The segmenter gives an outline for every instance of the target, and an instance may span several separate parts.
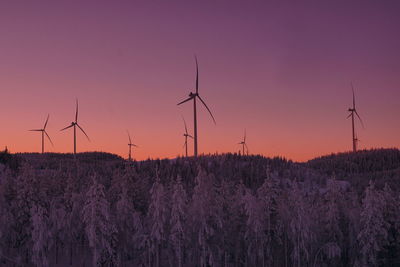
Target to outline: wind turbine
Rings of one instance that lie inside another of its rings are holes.
[[[186,157],[188,157],[188,143],[187,141],[188,137],[193,139],[193,137],[189,134],[188,133],[187,126],[184,118],[182,115],[183,123],[184,121],[185,133],[182,135],[185,137],[184,148],[185,146]]]
[[[237,144],[242,145],[242,155],[245,155],[245,147],[247,151],[247,155],[248,153],[248,148],[246,142],[246,129],[244,132],[244,136],[242,141]]]
[[[74,129],[74,155],[76,155],[76,127],[77,127],[82,131],[89,141],[91,141],[90,140],[88,136],[81,126],[78,123],[78,101],[76,98],[76,108],[75,121],[71,122],[72,123],[68,126],[60,130],[61,131],[63,131],[69,128],[73,127]]]
[[[138,147],[138,146],[132,143],[131,138],[128,130],[127,132],[129,140],[128,147],[129,145],[129,156],[128,160],[131,161],[132,157],[131,159],[131,150],[132,146],[137,147]]]
[[[359,143],[361,142],[358,138],[356,134],[355,138],[356,146],[356,150],[360,149],[359,148]]]
[[[197,115],[196,102],[197,98],[198,98],[208,111],[212,118],[214,122],[215,125],[216,123],[215,119],[214,117],[210,110],[202,98],[200,97],[198,89],[199,89],[199,78],[198,63],[197,58],[195,55],[196,69],[196,89],[195,93],[191,92],[189,93],[189,97],[176,105],[180,105],[188,101],[193,100],[194,120],[194,156],[197,157],[198,153],[198,145],[197,124]]]
[[[42,153],[44,153],[44,135],[46,135],[52,145],[54,146],[52,141],[50,137],[46,131],[47,124],[49,119],[49,115],[48,115],[44,125],[42,129],[33,129],[28,131],[34,131],[41,132],[42,148]]]
[[[347,118],[350,118],[351,116],[352,124],[352,138],[353,148],[353,152],[356,152],[357,150],[357,146],[358,138],[356,137],[355,124],[355,115],[356,115],[361,123],[362,127],[364,127],[362,120],[357,111],[355,101],[355,96],[353,84],[351,83],[352,90],[353,96],[353,107],[348,109],[348,110],[350,113]]]

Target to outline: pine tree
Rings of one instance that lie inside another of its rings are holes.
[[[383,197],[385,201],[385,208],[383,212],[383,216],[388,224],[388,242],[384,249],[383,253],[380,253],[382,260],[381,264],[383,265],[392,266],[396,264],[400,255],[400,199],[396,196],[397,194],[391,189],[389,185],[385,183],[383,191]]]
[[[333,260],[339,258],[341,255],[342,250],[340,246],[343,241],[343,234],[340,225],[341,214],[340,210],[341,206],[341,202],[344,198],[344,195],[341,189],[340,185],[337,180],[333,177],[327,181],[327,185],[326,192],[321,202],[322,208],[320,212],[323,214],[320,222],[324,225],[321,229],[320,238],[322,239],[322,243],[317,250],[314,259],[314,266],[315,266],[320,256],[326,258],[326,260],[332,264],[334,264]]]
[[[92,184],[86,194],[86,200],[82,212],[86,235],[92,250],[93,260],[93,266],[105,264],[115,265],[116,263],[114,237],[115,239],[116,229],[112,222],[110,217],[109,204],[105,196],[104,186],[98,183],[95,176],[93,175]]]
[[[34,205],[31,209],[32,234],[32,261],[35,265],[40,266],[45,266],[43,267],[49,266],[48,251],[49,243],[51,236],[49,229],[49,220],[47,212],[44,208],[38,205]]]
[[[185,228],[187,212],[187,207],[188,201],[187,197],[186,192],[181,182],[181,177],[178,175],[177,179],[174,185],[173,190],[171,201],[171,218],[170,224],[171,228],[170,235],[170,240],[174,250],[177,263],[176,266],[181,267],[183,263],[183,248],[186,236],[186,230]]]
[[[65,209],[62,204],[60,199],[52,202],[50,206],[49,218],[51,235],[51,247],[53,247],[55,252],[55,264],[58,264],[59,252],[61,244],[66,241],[67,237],[67,228],[66,230],[67,222],[67,215]]]
[[[141,226],[140,215],[135,209],[133,202],[128,195],[127,187],[123,187],[120,196],[120,198],[116,204],[116,217],[118,236],[119,258],[120,265],[124,262],[125,258],[124,255],[133,255],[135,249],[139,247],[139,244],[136,244],[137,239],[137,235]]]
[[[388,225],[384,218],[385,200],[382,193],[376,189],[374,184],[371,180],[369,185],[365,191],[365,195],[362,201],[361,224],[361,229],[358,235],[358,239],[360,247],[360,252],[361,260],[360,262],[361,266],[378,266],[377,258],[378,252],[382,250],[383,246],[387,244],[388,232],[387,233]]]
[[[213,175],[207,175],[204,170],[200,168],[196,180],[196,184],[194,188],[194,192],[192,198],[191,212],[192,228],[196,237],[195,239],[197,244],[197,251],[199,254],[199,262],[194,264],[201,266],[212,266],[216,264],[215,254],[218,249],[213,241],[215,239],[216,231],[222,227],[222,220],[220,216],[220,204],[216,200],[215,194],[216,196],[215,188],[213,184],[214,179],[215,179]]]
[[[292,254],[291,252],[292,262],[293,266],[303,266],[308,264],[310,259],[310,255],[311,245],[313,241],[314,237],[312,230],[312,220],[310,212],[312,208],[308,206],[304,193],[299,186],[298,182],[295,181],[291,183],[291,186],[288,191],[288,196],[289,218],[285,218],[289,221],[289,229],[288,237],[292,244]]]
[[[264,234],[265,220],[263,207],[263,203],[247,189],[242,201],[244,205],[245,214],[247,215],[246,226],[245,238],[247,245],[247,263],[252,266],[263,266],[264,254],[264,249],[263,245],[264,241]]]
[[[264,221],[263,230],[263,240],[261,244],[262,252],[261,256],[262,258],[262,264],[264,267],[267,263],[268,266],[272,265],[272,247],[273,237],[277,231],[275,228],[274,221],[276,220],[277,200],[279,192],[278,183],[278,178],[276,174],[271,174],[268,169],[266,174],[268,174],[262,185],[257,191],[257,195],[256,196],[261,206],[262,220]]]
[[[150,224],[149,243],[149,247],[151,254],[155,256],[155,266],[160,266],[160,256],[161,244],[165,239],[165,233],[166,215],[167,209],[165,197],[164,187],[161,183],[157,173],[157,177],[150,191],[151,201],[149,206],[148,217]]]

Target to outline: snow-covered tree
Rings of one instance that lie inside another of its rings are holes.
[[[170,234],[170,241],[174,250],[176,259],[176,266],[181,267],[183,263],[183,248],[186,236],[186,226],[187,208],[188,200],[186,192],[181,182],[181,178],[182,177],[178,176],[175,183],[173,187],[173,191],[171,201]]]
[[[134,242],[138,240],[137,236],[141,226],[140,215],[135,209],[132,199],[129,197],[128,192],[126,187],[122,187],[122,192],[118,201],[116,204],[116,223],[118,234],[118,243],[119,265],[123,263],[125,259],[124,255],[133,255],[135,248],[138,248],[140,246]]]
[[[384,217],[384,212],[386,204],[382,192],[376,189],[374,184],[371,180],[369,185],[365,191],[365,195],[362,201],[361,222],[361,229],[358,235],[358,238],[361,258],[359,264],[362,266],[378,266],[377,257],[378,253],[382,250],[383,246],[387,244],[388,232],[387,233],[388,225]]]
[[[263,239],[261,245],[262,252],[261,257],[263,266],[268,265],[268,266],[272,265],[272,242],[277,240],[273,240],[273,236],[277,236],[276,235],[277,230],[275,225],[277,209],[277,200],[279,192],[278,181],[278,177],[276,173],[271,173],[267,169],[267,176],[264,181],[261,187],[257,189],[257,192],[256,196],[261,205],[261,209],[262,219],[264,223],[262,228],[264,234]]]
[[[306,265],[310,262],[311,246],[314,236],[312,229],[312,224],[311,209],[313,208],[308,205],[306,197],[299,185],[298,182],[294,181],[288,190],[288,200],[287,204],[289,209],[288,217],[286,219],[288,222],[288,237],[291,242],[292,246],[291,259],[292,257],[292,265],[300,267]]]
[[[322,224],[319,235],[321,241],[315,253],[314,260],[314,267],[321,257],[323,261],[327,261],[327,263],[334,264],[332,261],[337,260],[341,255],[342,250],[341,245],[343,241],[343,233],[341,229],[341,207],[344,200],[344,195],[339,181],[338,181],[333,177],[327,181],[326,191],[320,203],[320,213],[323,214],[318,222]]]
[[[111,220],[109,206],[109,204],[105,196],[104,186],[97,182],[96,177],[92,176],[92,184],[89,188],[86,194],[86,200],[82,212],[83,220],[85,224],[85,230],[88,241],[92,251],[93,265],[95,266],[107,263],[107,264],[116,265],[115,248],[115,239],[116,229]]]
[[[265,219],[263,205],[262,201],[261,201],[248,190],[246,192],[242,199],[246,216],[247,216],[246,225],[245,239],[247,244],[247,263],[251,266],[264,266],[264,259]]]
[[[165,230],[166,224],[167,207],[166,203],[164,187],[160,181],[158,173],[156,179],[150,191],[151,201],[149,206],[148,215],[148,219],[150,224],[149,241],[149,248],[151,253],[155,258],[155,266],[160,266],[160,257],[161,243],[165,240],[166,236]]]
[[[67,215],[63,204],[62,204],[60,199],[59,199],[52,202],[50,206],[49,216],[49,220],[51,235],[51,245],[54,249],[55,257],[55,264],[58,264],[59,258],[59,254],[60,248],[67,239],[66,227],[67,223]]]
[[[222,227],[222,220],[220,216],[220,203],[217,202],[215,197],[216,191],[214,185],[214,176],[206,174],[206,172],[200,168],[196,179],[196,184],[194,188],[194,192],[192,198],[192,202],[190,215],[192,222],[192,229],[195,236],[195,241],[197,244],[198,262],[193,263],[202,267],[208,265],[212,266],[216,265],[215,253],[217,252],[218,248],[214,242],[216,232]]]
[[[48,256],[49,248],[49,243],[51,236],[48,214],[46,209],[38,205],[34,205],[31,209],[32,236],[32,262],[37,266],[45,266],[43,267],[49,266],[49,254]]]

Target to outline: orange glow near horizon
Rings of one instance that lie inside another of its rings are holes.
[[[193,135],[193,111],[191,102],[176,106],[178,102],[186,98],[195,85],[195,65],[193,54],[198,54],[200,76],[200,94],[211,109],[217,121],[215,126],[203,106],[198,106],[199,154],[237,152],[245,129],[250,154],[259,154],[269,157],[280,156],[297,161],[304,161],[318,156],[351,150],[351,124],[346,110],[351,106],[351,80],[355,86],[358,110],[365,123],[365,130],[356,122],[360,148],[400,147],[400,88],[400,39],[398,32],[400,4],[365,2],[362,6],[337,3],[322,3],[317,0],[313,6],[283,3],[232,3],[227,10],[225,4],[212,2],[196,3],[132,3],[128,1],[116,4],[100,1],[93,5],[60,1],[60,5],[49,2],[42,7],[33,3],[0,3],[0,23],[7,26],[0,29],[0,83],[2,103],[0,107],[0,148],[7,146],[11,152],[39,152],[41,148],[41,133],[27,131],[42,127],[48,113],[50,118],[47,130],[54,143],[54,147],[46,140],[45,151],[67,153],[73,151],[73,130],[59,131],[74,120],[75,98],[79,99],[79,122],[91,138],[91,143],[78,131],[77,151],[105,151],[128,158],[128,129],[137,148],[133,148],[133,158],[140,160],[151,158],[173,158],[184,153],[184,128],[181,115],[185,117],[189,132]],[[189,153],[193,154],[193,142],[189,139]]]

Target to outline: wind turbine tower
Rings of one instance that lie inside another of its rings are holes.
[[[347,118],[350,118],[351,116],[352,126],[352,138],[353,152],[356,152],[357,150],[357,145],[358,139],[356,134],[355,125],[355,117],[356,115],[362,125],[364,128],[363,122],[357,111],[356,106],[355,96],[353,84],[351,84],[353,97],[353,104],[352,108],[347,109],[350,113]]]
[[[132,146],[137,147],[138,147],[136,144],[132,143],[130,135],[128,131],[127,130],[129,141],[128,145],[129,149],[128,160],[130,161],[132,160],[131,153]]]
[[[33,129],[28,131],[36,131],[41,132],[41,141],[42,149],[42,153],[44,153],[44,135],[46,135],[52,145],[54,146],[52,141],[50,137],[46,131],[47,124],[49,119],[49,115],[48,115],[44,125],[43,128],[39,129]]]
[[[215,118],[203,99],[200,97],[199,92],[199,78],[198,63],[197,58],[195,55],[196,69],[196,89],[195,93],[191,92],[189,93],[189,97],[176,105],[180,105],[191,100],[193,100],[194,121],[194,156],[197,157],[198,155],[198,142],[197,123],[197,111],[196,102],[197,98],[198,98],[208,111],[211,116],[213,120],[214,124],[216,124]]]
[[[76,100],[76,108],[75,121],[71,122],[72,123],[68,126],[60,130],[61,131],[63,131],[69,128],[73,127],[74,133],[74,155],[76,155],[76,127],[78,127],[84,134],[87,138],[89,142],[90,141],[89,137],[84,130],[78,123],[78,100]]]
[[[244,132],[244,136],[242,141],[237,144],[242,145],[242,154],[243,156],[246,155],[245,152],[245,148],[247,151],[247,156],[248,154],[248,149],[246,141],[246,129]]]
[[[185,148],[185,154],[187,158],[188,156],[188,141],[187,143],[188,137],[193,139],[193,138],[188,132],[186,123],[184,118],[182,117],[184,124],[185,129],[185,133],[183,135],[185,138],[184,146]]]

